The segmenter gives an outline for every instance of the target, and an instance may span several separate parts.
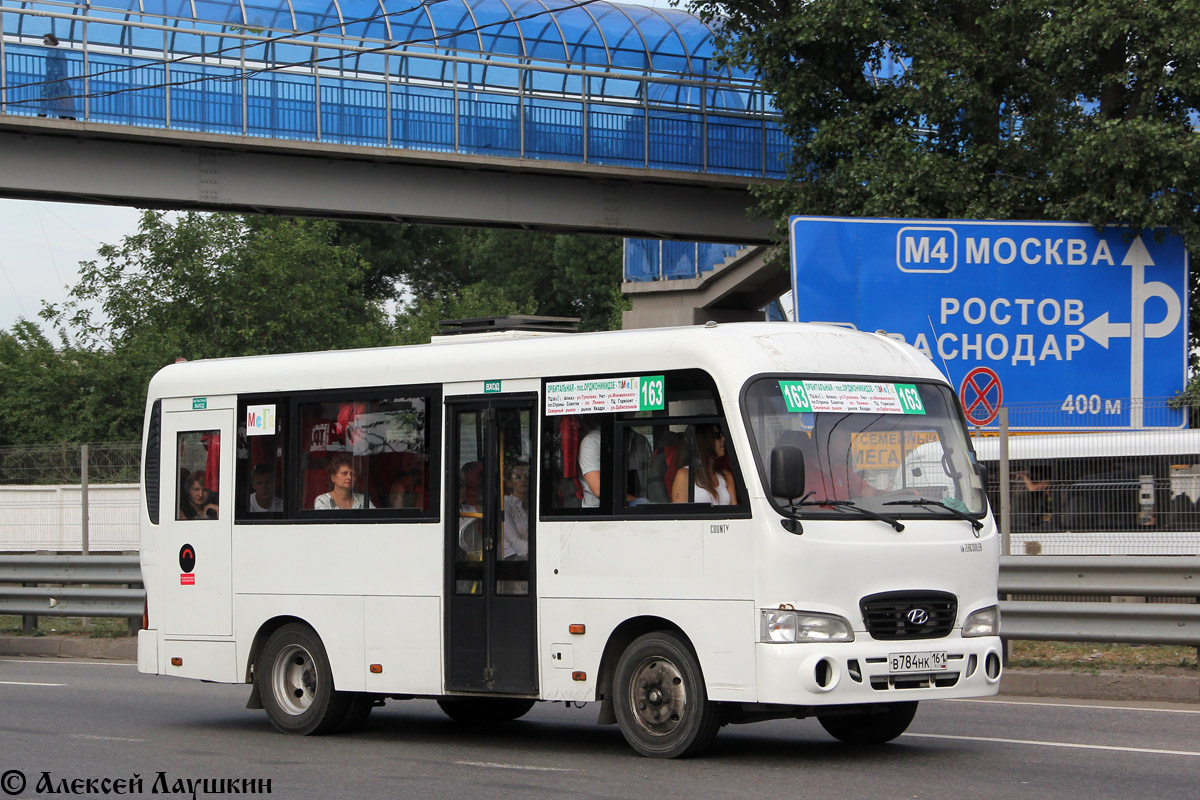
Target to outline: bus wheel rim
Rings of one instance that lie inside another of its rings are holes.
[[[312,704],[317,690],[317,674],[315,662],[307,649],[298,645],[288,645],[275,659],[272,672],[272,685],[275,698],[285,713],[295,716],[305,713]]]
[[[658,657],[646,658],[633,670],[629,687],[630,706],[635,720],[641,729],[654,736],[667,736],[675,731],[683,718],[687,702],[687,691],[683,676],[678,667],[668,659]]]

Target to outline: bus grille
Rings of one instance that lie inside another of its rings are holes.
[[[907,640],[940,638],[949,635],[955,623],[957,612],[957,601],[953,594],[942,592],[927,591],[923,592],[893,592],[874,594],[861,599],[860,608],[867,631],[875,640]]]

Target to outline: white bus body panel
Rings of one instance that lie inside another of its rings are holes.
[[[999,648],[996,637],[960,638],[961,621],[972,611],[995,604],[999,546],[991,516],[978,538],[965,520],[906,519],[903,534],[874,519],[805,520],[803,536],[785,532],[758,479],[738,397],[748,377],[766,372],[945,380],[933,364],[909,346],[881,336],[821,325],[755,323],[747,324],[529,337],[460,337],[432,345],[200,361],[166,367],[151,382],[149,399],[182,409],[194,395],[229,396],[422,383],[443,384],[446,394],[483,393],[484,379],[502,379],[505,391],[540,390],[541,378],[580,374],[638,375],[685,368],[702,368],[714,378],[742,471],[752,519],[571,521],[539,520],[537,531],[538,632],[541,698],[594,700],[601,656],[610,633],[626,619],[659,616],[684,631],[697,651],[710,696],[715,700],[812,705],[986,695],[997,687],[983,678],[982,656]],[[219,642],[173,641],[220,680],[245,681],[253,639],[264,624],[283,615],[303,619],[322,637],[339,690],[438,695],[444,688],[444,523],[339,525],[233,525],[231,585],[233,604],[232,669]],[[857,601],[873,592],[926,589],[952,592],[960,602],[955,630],[946,638],[903,642],[874,641],[863,630]],[[869,677],[868,658],[931,650],[978,656],[977,672],[951,689],[873,690],[846,677],[845,662],[857,658]],[[177,554],[163,547],[162,525],[150,526],[143,511],[141,556],[153,630],[139,636],[139,670],[171,674],[165,630],[173,625],[168,597]],[[856,642],[836,645],[759,644],[759,610],[781,605],[844,615],[855,624]],[[813,655],[828,654],[841,675],[835,686],[818,691],[805,688]],[[161,517],[173,516],[174,488],[164,479],[160,501]],[[582,637],[567,632],[575,622],[587,625]],[[222,468],[223,482],[235,471]]]

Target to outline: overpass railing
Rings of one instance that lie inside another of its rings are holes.
[[[576,68],[534,59],[439,50],[409,44],[296,33],[280,35],[195,21],[104,18],[3,5],[0,9],[0,113],[243,136],[667,170],[783,178],[788,144],[770,100],[755,81],[726,75],[691,76],[611,67]],[[72,34],[52,47],[41,42],[51,19]],[[23,17],[45,21],[42,25],[9,23]]]
[[[695,278],[711,270],[742,249],[745,245],[670,241],[658,239],[628,239],[624,239],[624,275],[626,281],[638,282]]]

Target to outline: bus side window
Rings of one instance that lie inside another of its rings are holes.
[[[285,487],[284,468],[287,404],[286,398],[270,398],[265,400],[248,400],[241,404],[240,441],[237,454],[236,509],[239,520],[262,520],[282,517],[285,506],[282,491]]]
[[[610,470],[606,468],[606,453],[611,453],[611,414],[581,414],[577,415],[548,415],[543,420],[543,443],[544,507],[547,514],[577,513],[581,509],[597,508],[607,505],[604,486],[605,476]]]
[[[176,520],[219,519],[219,499],[218,493],[220,478],[219,470],[220,454],[220,432],[216,430],[179,432],[177,445],[179,472]]]
[[[374,399],[363,397],[299,404],[300,461],[298,473],[299,510],[362,511],[385,509],[429,510],[431,502],[429,453],[431,428],[429,424],[430,398],[424,395],[390,395]]]

